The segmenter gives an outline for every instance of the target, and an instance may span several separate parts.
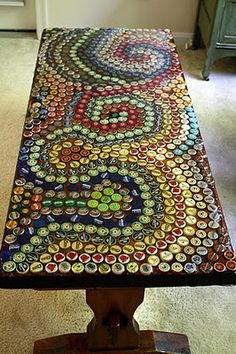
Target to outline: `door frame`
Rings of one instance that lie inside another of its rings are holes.
[[[48,25],[48,4],[47,0],[35,0],[36,18],[36,26],[37,38],[40,39],[43,31]]]

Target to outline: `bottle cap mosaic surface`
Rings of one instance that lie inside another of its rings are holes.
[[[17,165],[0,257],[0,286],[5,287],[44,287],[142,286],[225,284],[235,282],[236,263],[198,125],[171,33],[167,30],[87,29],[54,29],[44,31],[39,52]]]

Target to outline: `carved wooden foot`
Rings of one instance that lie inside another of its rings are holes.
[[[88,304],[94,312],[95,316],[89,324],[87,328],[87,334],[69,334],[40,340],[35,342],[34,350],[34,354],[117,354],[152,354],[156,353],[181,354],[190,354],[188,340],[185,335],[162,332],[142,331],[140,333],[138,324],[133,317],[134,312],[142,302],[144,297],[144,289],[115,289],[90,289],[86,291],[86,298]]]
[[[54,337],[40,340],[35,343],[33,354],[156,354],[160,353],[173,354],[190,354],[190,351],[187,337],[185,335],[162,332],[142,331],[140,333],[140,347],[135,349],[105,350],[101,350],[97,351],[88,349],[88,339],[86,334],[71,334]]]

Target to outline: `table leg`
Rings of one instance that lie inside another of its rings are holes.
[[[133,315],[138,306],[142,303],[144,295],[144,289],[132,288],[115,289],[92,289],[86,290],[86,299],[88,304],[94,312],[94,317],[87,327],[87,334],[70,334],[39,340],[35,342],[34,349],[34,354],[100,354],[104,353],[109,354],[152,354],[156,353],[179,354],[190,354],[188,340],[185,335],[162,332],[143,331],[139,332],[139,327]]]
[[[88,304],[94,312],[95,316],[89,324],[87,328],[89,349],[128,349],[137,348],[139,345],[139,325],[133,317],[133,315],[138,306],[143,302],[144,294],[144,289],[132,289],[125,288],[127,289],[111,289],[87,290],[86,295],[86,299]]]

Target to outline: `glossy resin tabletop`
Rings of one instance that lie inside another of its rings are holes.
[[[167,30],[93,29],[55,29],[44,31],[41,42],[20,149],[0,257],[0,287],[13,288],[78,288],[101,287],[147,287],[193,285],[234,284],[236,264],[230,241],[196,118],[171,33]]]

